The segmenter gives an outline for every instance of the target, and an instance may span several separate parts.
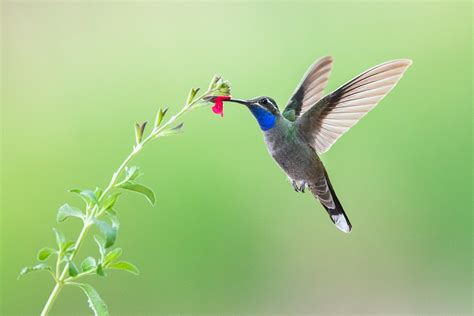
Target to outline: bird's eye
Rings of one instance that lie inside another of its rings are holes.
[[[268,99],[266,98],[262,98],[264,99],[261,99],[259,103],[262,105],[264,105],[268,104]]]

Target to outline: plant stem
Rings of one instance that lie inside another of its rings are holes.
[[[182,109],[159,128],[155,127],[151,133],[141,142],[135,145],[132,151],[125,159],[114,173],[108,185],[98,199],[98,204],[94,206],[90,212],[85,212],[89,215],[84,222],[84,225],[75,243],[74,249],[70,257],[70,261],[72,261],[76,255],[83,241],[90,226],[90,222],[92,218],[100,216],[103,212],[99,211],[99,205],[112,189],[114,189],[117,183],[118,178],[132,159],[143,149],[144,145],[152,140],[161,136],[160,133],[162,132],[177,120],[195,104],[200,101],[205,97],[216,91],[210,89],[191,102],[186,104]],[[41,313],[41,316],[46,316],[50,311],[60,291],[65,283],[66,277],[68,270],[68,264],[66,263],[60,275],[56,279],[56,283]],[[56,275],[58,275],[59,265],[57,263],[57,268]]]
[[[56,279],[56,283],[41,313],[41,316],[46,316],[49,312],[62,287],[64,284],[64,279],[66,275],[67,271],[67,264],[63,270],[58,279]],[[90,226],[86,222],[83,227],[79,235],[75,244],[73,252],[71,255],[71,260],[74,258],[78,251],[78,250],[84,239],[88,229]]]
[[[59,282],[57,282],[50,295],[41,313],[41,316],[44,316],[48,314],[52,307],[54,302],[57,297],[59,293],[61,288],[62,288],[63,284]]]

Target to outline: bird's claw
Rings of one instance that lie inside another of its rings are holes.
[[[294,187],[295,192],[299,192],[299,188],[295,180],[292,181],[293,189]]]
[[[303,181],[299,189],[302,193],[305,193],[306,183],[307,182]]]
[[[294,179],[292,182],[293,187],[296,192],[300,192],[304,193],[305,191],[306,186],[306,182],[304,181],[302,182],[300,186],[299,187],[297,183]]]

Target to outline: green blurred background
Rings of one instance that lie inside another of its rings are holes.
[[[380,4],[373,2],[211,3],[2,2],[2,117],[1,310],[4,315],[37,315],[54,285],[46,273],[33,274],[16,281],[21,266],[34,264],[37,248],[54,244],[53,229],[57,207],[66,202],[79,206],[81,201],[67,192],[67,188],[105,186],[111,175],[132,147],[134,122],[152,119],[159,106],[169,106],[172,112],[178,111],[192,85],[206,88],[213,73],[220,73],[232,82],[234,96],[244,98],[270,94],[283,106],[309,65],[317,58],[330,53],[336,59],[328,90],[334,89],[371,66],[394,58],[410,58],[415,62],[391,94],[323,156],[331,180],[354,226],[352,234],[342,234],[332,225],[322,207],[308,194],[296,194],[267,152],[258,126],[246,109],[228,104],[223,120],[204,107],[185,116],[186,133],[151,144],[136,162],[145,174],[143,181],[157,191],[159,201],[153,209],[140,197],[129,193],[118,205],[122,225],[117,245],[124,247],[124,257],[140,266],[139,278],[123,272],[112,273],[105,279],[89,278],[108,304],[111,315],[224,314],[318,313],[327,314],[410,313],[471,314],[472,302],[472,3],[398,2]],[[53,309],[55,315],[90,315],[85,298],[78,288],[65,288]],[[60,226],[71,239],[78,233],[79,225],[70,220]],[[78,257],[97,253],[90,238]]]

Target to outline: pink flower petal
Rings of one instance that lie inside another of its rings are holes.
[[[216,114],[221,114],[219,115],[223,116],[223,103],[221,100],[220,102],[216,102],[214,106],[212,107],[212,111]]]
[[[231,98],[230,96],[217,96],[214,100],[215,105],[212,107],[212,111],[216,114],[221,115],[222,118],[224,116],[223,109],[224,111],[223,101],[228,100],[232,99]]]

